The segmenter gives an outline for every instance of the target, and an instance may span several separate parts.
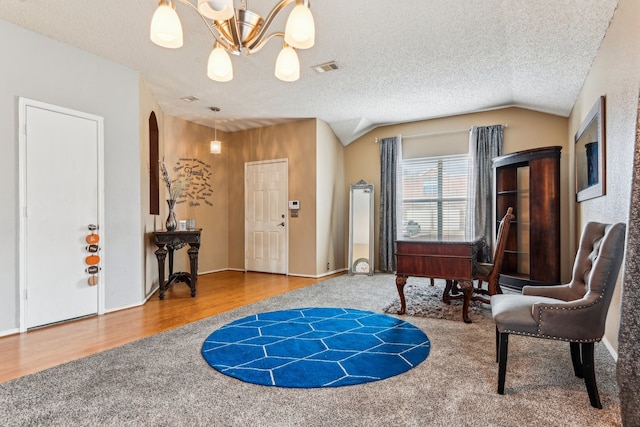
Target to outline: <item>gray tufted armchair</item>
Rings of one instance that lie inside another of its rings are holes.
[[[572,279],[568,284],[553,286],[524,286],[521,295],[498,294],[491,297],[492,314],[496,325],[496,353],[499,364],[498,377],[498,394],[504,394],[509,334],[514,334],[569,342],[575,376],[584,379],[591,405],[597,408],[602,408],[596,384],[594,365],[594,343],[600,341],[604,334],[606,317],[624,254],[626,224],[620,223],[614,225],[591,222],[584,227],[574,265]]]

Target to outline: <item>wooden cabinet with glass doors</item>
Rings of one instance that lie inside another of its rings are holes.
[[[561,147],[554,146],[528,150],[504,155],[493,159],[495,190],[495,210],[496,226],[509,207],[513,207],[515,219],[511,224],[502,265],[500,285],[519,290],[525,285],[559,283],[560,279],[560,155]]]

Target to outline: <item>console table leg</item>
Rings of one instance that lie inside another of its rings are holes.
[[[157,244],[158,249],[155,252],[157,259],[158,263],[159,283],[159,298],[160,300],[164,299],[164,294],[166,289],[165,286],[165,260],[167,255],[167,251],[164,244]]]
[[[401,306],[400,310],[399,310],[398,314],[405,314],[406,308],[406,302],[404,292],[404,286],[406,285],[407,277],[408,276],[397,276],[396,279],[396,284],[400,300]]]
[[[198,270],[198,260],[199,244],[191,243],[189,248],[188,253],[190,260],[190,281],[189,283],[191,291],[191,297],[196,297],[197,268]]]

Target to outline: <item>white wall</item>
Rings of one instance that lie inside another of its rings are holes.
[[[4,274],[0,288],[0,335],[16,331],[19,325],[18,228],[18,98],[24,97],[104,117],[105,131],[105,210],[104,239],[105,305],[108,310],[139,304],[142,284],[141,269],[141,251],[142,243],[140,201],[139,97],[137,72],[0,20],[0,55],[3,59],[0,71],[0,190],[3,201],[0,205],[1,242],[0,249],[0,270]]]

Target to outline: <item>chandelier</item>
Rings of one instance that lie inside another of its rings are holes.
[[[299,80],[300,67],[296,49],[306,49],[314,46],[315,28],[313,17],[309,8],[309,0],[280,0],[265,19],[246,8],[246,0],[242,0],[240,9],[234,9],[233,0],[198,0],[197,7],[188,0],[176,0],[195,11],[201,18],[215,39],[212,51],[208,59],[207,74],[210,79],[220,82],[230,81],[233,77],[233,69],[229,53],[236,55],[242,53],[249,55],[257,52],[273,37],[283,37],[283,47],[276,60],[275,76],[281,80],[289,82]],[[162,47],[175,49],[183,45],[182,25],[175,9],[175,0],[159,0],[159,5],[151,20],[150,38],[156,44]],[[295,1],[295,5],[288,18],[284,32],[274,32],[268,35],[269,28],[277,15],[288,5]]]

